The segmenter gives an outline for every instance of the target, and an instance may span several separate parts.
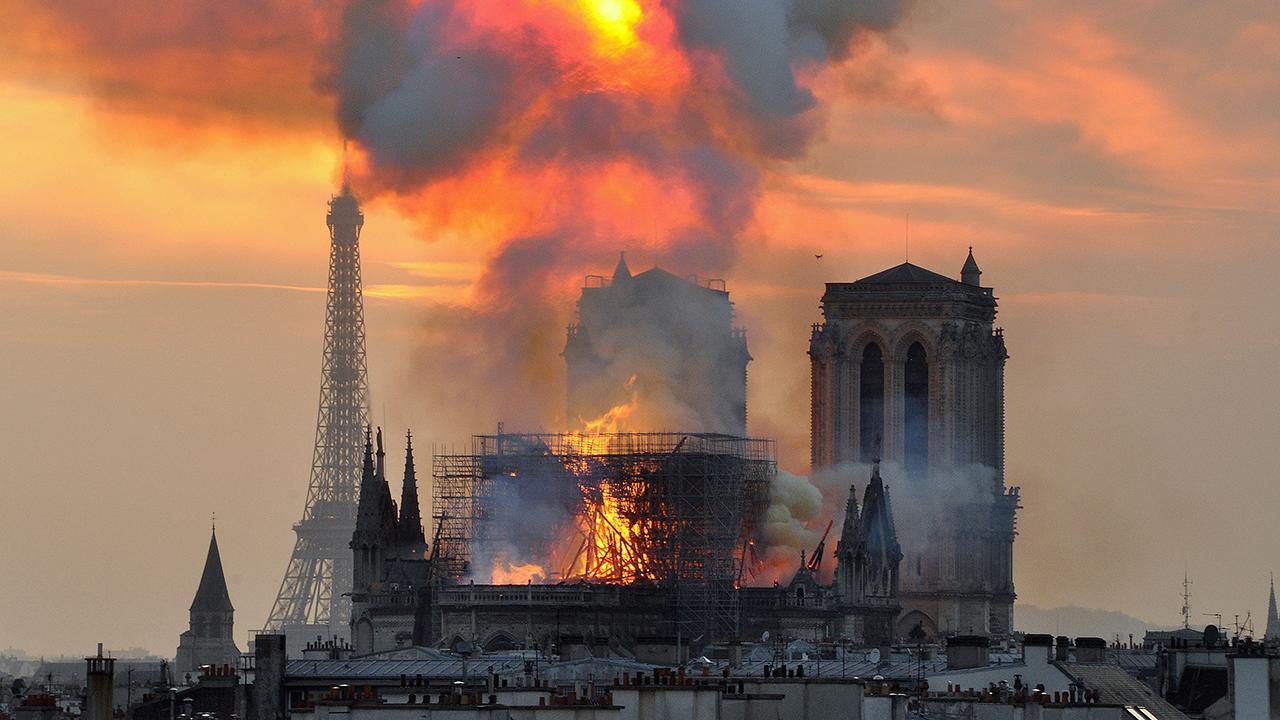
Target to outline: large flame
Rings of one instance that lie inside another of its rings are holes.
[[[623,48],[630,45],[636,41],[636,26],[643,17],[643,10],[635,0],[587,0],[581,3],[585,8],[591,21],[604,40],[610,44],[605,47]]]
[[[547,564],[515,563],[505,554],[496,555],[491,568],[492,582],[503,584],[579,579],[612,583],[628,583],[655,577],[638,543],[643,521],[626,511],[616,489],[593,474],[596,464],[593,459],[608,453],[611,439],[618,433],[626,430],[626,422],[635,412],[639,403],[635,388],[636,377],[632,376],[626,387],[632,391],[631,399],[610,409],[597,418],[581,421],[582,430],[565,435],[565,443],[571,450],[559,459],[566,469],[579,478],[582,505],[570,529],[552,550]]]
[[[578,456],[596,456],[606,453],[611,435],[628,429],[628,421],[636,412],[639,405],[639,398],[636,388],[637,376],[632,374],[626,384],[626,388],[631,394],[628,402],[614,406],[595,419],[587,420],[579,419],[583,430],[568,434],[566,441]],[[586,462],[584,457],[580,462]]]
[[[585,497],[584,510],[577,519],[577,528],[582,538],[579,548],[565,573],[565,577],[624,584],[654,578],[649,561],[640,548],[641,519],[632,513],[624,514],[621,502],[616,493],[610,486],[594,486],[585,483],[581,486]]]

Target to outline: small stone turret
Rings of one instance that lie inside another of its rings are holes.
[[[967,285],[980,286],[980,277],[982,273],[973,255],[973,249],[970,245],[968,256],[963,266],[961,273],[961,282]]]

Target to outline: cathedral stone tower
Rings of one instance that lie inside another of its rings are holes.
[[[197,591],[190,607],[189,629],[181,634],[175,663],[178,673],[197,672],[202,665],[220,665],[227,664],[237,668],[240,653],[233,640],[233,624],[234,610],[229,597],[217,542],[216,530],[212,532],[205,564]]]
[[[749,356],[745,332],[733,326],[734,310],[723,280],[678,277],[658,267],[633,275],[621,256],[611,278],[587,276],[577,307],[577,322],[569,326],[563,356],[566,362],[567,416],[570,426],[597,418],[612,408],[638,398],[641,412],[656,414],[632,419],[654,427],[678,426],[683,430],[746,436],[747,423],[746,387]]]
[[[814,469],[874,461],[882,440],[886,471],[898,489],[900,534],[905,555],[901,575],[901,600],[904,611],[897,624],[897,635],[940,636],[955,633],[1005,635],[1012,631],[1012,549],[1018,490],[1005,488],[1003,371],[1007,356],[1002,331],[994,327],[997,305],[992,289],[979,285],[981,272],[971,251],[961,271],[961,282],[907,262],[851,283],[828,283],[821,303],[825,322],[814,326],[811,338],[811,461]]]

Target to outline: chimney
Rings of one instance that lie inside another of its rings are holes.
[[[957,635],[947,639],[947,669],[964,669],[980,667],[985,667],[989,661],[989,655],[990,641],[988,637],[977,635]]]
[[[113,679],[115,658],[103,657],[103,644],[97,643],[97,656],[85,658],[87,665],[86,709],[84,715],[84,720],[113,720]]]
[[[1104,662],[1106,659],[1106,643],[1104,639],[1096,637],[1080,637],[1075,640],[1076,650],[1076,662],[1087,663]]]
[[[1026,634],[1023,640],[1023,663],[1041,663],[1046,662],[1052,658],[1054,641],[1052,635],[1042,634]]]
[[[255,674],[253,687],[254,713],[252,720],[278,720],[284,717],[284,681],[286,658],[286,647],[285,636],[281,634],[260,634],[255,637]]]
[[[634,653],[637,661],[655,665],[676,666],[682,663],[687,652],[687,646],[679,646],[677,636],[638,636],[635,641]]]
[[[731,640],[727,646],[729,667],[737,668],[741,666],[743,658],[743,646],[740,640]]]
[[[1054,659],[1059,662],[1066,662],[1069,658],[1069,652],[1071,648],[1070,642],[1070,638],[1063,636],[1058,636],[1056,639]]]

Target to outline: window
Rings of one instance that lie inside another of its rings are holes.
[[[929,449],[929,368],[926,353],[922,345],[917,342],[909,347],[905,364],[904,381],[904,452],[906,469],[910,477],[921,478],[927,473]]]
[[[884,366],[882,353],[878,344],[870,343],[864,348],[860,367],[859,410],[859,436],[860,458],[861,462],[870,462],[877,456],[879,440],[883,437],[884,419]]]

